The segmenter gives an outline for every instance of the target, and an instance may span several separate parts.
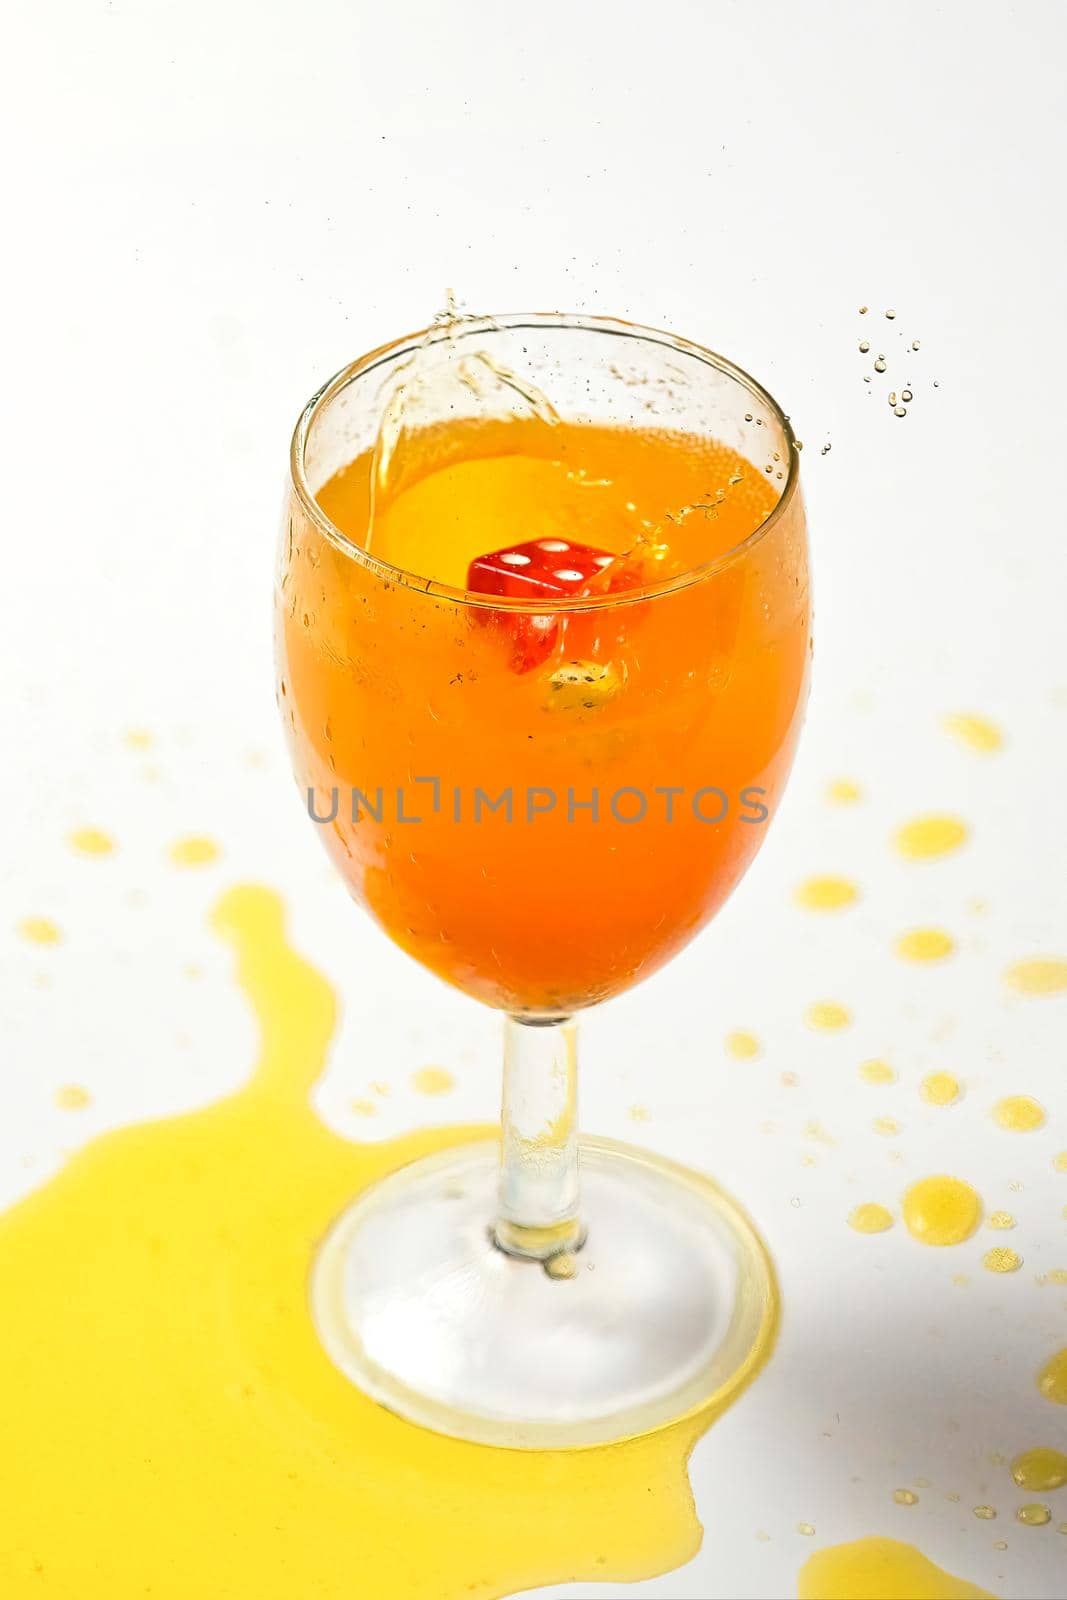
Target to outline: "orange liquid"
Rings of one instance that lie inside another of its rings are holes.
[[[568,1012],[619,992],[666,961],[706,923],[738,881],[761,842],[788,772],[806,691],[810,605],[803,515],[799,494],[759,538],[721,569],[664,595],[566,615],[549,659],[528,673],[513,670],[507,620],[376,572],[332,543],[293,503],[283,549],[278,604],[279,694],[299,786],[317,790],[317,815],[327,817],[336,787],[338,814],[319,830],[352,891],[400,946],[447,980],[492,1006],[530,1015]],[[642,541],[644,582],[685,573],[734,548],[756,530],[775,504],[777,488],[762,471],[714,441],[657,431],[509,420],[444,425],[410,436],[386,494],[378,491],[370,549],[377,560],[461,588],[473,556],[539,537],[569,539],[621,554]],[[317,494],[326,516],[356,545],[368,544],[370,460],[365,454],[336,474]],[[362,792],[382,816],[351,819],[351,789]],[[510,790],[513,816],[477,805],[475,789],[494,800]]]

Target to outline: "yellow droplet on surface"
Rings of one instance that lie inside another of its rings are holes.
[[[1067,1455],[1052,1447],[1037,1446],[1018,1455],[1011,1464],[1011,1474],[1014,1481],[1020,1488],[1037,1492],[1049,1492],[1067,1484]]]
[[[865,1234],[873,1234],[885,1231],[892,1227],[893,1223],[892,1215],[886,1207],[877,1202],[867,1202],[856,1206],[850,1213],[848,1219],[849,1224],[855,1231]]]
[[[1022,1257],[1015,1251],[1007,1247],[995,1247],[985,1253],[982,1259],[982,1265],[988,1271],[998,1274],[1005,1274],[1017,1271],[1022,1265]]]
[[[20,920],[16,929],[22,937],[30,942],[42,945],[53,945],[62,941],[62,931],[55,922],[45,917],[37,916],[29,916]]]
[[[1063,1151],[1058,1153],[1053,1157],[1052,1164],[1055,1170],[1062,1172],[1067,1172],[1067,1151]]]
[[[981,1200],[975,1190],[965,1181],[946,1175],[936,1175],[917,1181],[905,1192],[902,1203],[902,1215],[909,1232],[920,1242],[937,1247],[956,1245],[971,1237],[979,1225],[982,1212]]]
[[[357,1115],[363,1117],[370,1117],[377,1114],[378,1108],[375,1102],[368,1099],[362,1098],[351,1101],[351,1110]]]
[[[832,1001],[821,1001],[811,1004],[805,1015],[805,1020],[808,1026],[818,1031],[838,1031],[848,1026],[852,1019],[850,1011],[842,1004]]]
[[[1016,1512],[1016,1520],[1025,1526],[1046,1526],[1051,1520],[1051,1512],[1049,1507],[1040,1503],[1028,1503],[1018,1508]]]
[[[807,1522],[799,1522],[797,1525],[797,1532],[804,1536],[813,1536],[816,1531],[815,1526]]]
[[[220,854],[219,847],[211,840],[202,836],[189,836],[176,841],[171,846],[168,853],[173,864],[182,867],[198,867],[210,864],[217,860]]]
[[[942,930],[931,928],[912,929],[899,936],[894,945],[895,952],[901,959],[921,963],[940,961],[952,954],[955,949],[955,943],[951,936]]]
[[[736,1059],[752,1059],[759,1055],[760,1051],[759,1041],[755,1035],[745,1030],[735,1030],[727,1035],[724,1043],[727,1053]]]
[[[73,1084],[59,1086],[55,1093],[54,1100],[57,1107],[64,1110],[82,1110],[91,1104],[91,1096],[88,1090],[81,1085]]]
[[[836,805],[853,805],[861,802],[863,798],[863,791],[860,785],[851,779],[836,779],[827,784],[826,797],[829,802]]]
[[[834,875],[812,877],[800,884],[795,892],[794,898],[797,905],[807,910],[824,911],[840,910],[856,902],[859,897],[858,888],[850,880]]]
[[[797,1600],[995,1600],[990,1592],[944,1571],[909,1543],[878,1536],[872,1536],[815,1551],[802,1566],[797,1579]]]
[[[412,1075],[411,1082],[413,1088],[417,1093],[429,1096],[439,1096],[450,1092],[455,1086],[455,1078],[449,1070],[436,1066],[427,1066],[418,1070]]]
[[[74,850],[82,854],[94,856],[101,856],[113,853],[115,849],[114,841],[108,834],[94,827],[82,827],[69,834],[69,843]]]
[[[575,1256],[570,1253],[563,1252],[549,1258],[543,1263],[543,1268],[547,1276],[558,1281],[566,1281],[574,1279],[577,1273],[577,1262]]]
[[[973,1507],[973,1513],[975,1517],[981,1520],[992,1520],[996,1518],[997,1513],[995,1508],[989,1505],[984,1504]]]
[[[1037,1374],[1036,1382],[1040,1393],[1047,1399],[1055,1403],[1067,1405],[1067,1346],[1053,1355]]]
[[[881,1116],[873,1120],[872,1127],[874,1131],[884,1136],[893,1136],[901,1131],[901,1124],[895,1119],[888,1116]]]
[[[925,1102],[938,1106],[947,1106],[952,1104],[960,1097],[960,1084],[953,1075],[946,1072],[930,1073],[920,1084],[920,1095]]]
[[[878,1059],[872,1059],[862,1063],[858,1069],[859,1075],[866,1083],[873,1085],[884,1085],[896,1081],[896,1071],[887,1063]]]
[[[627,1111],[627,1115],[630,1120],[636,1123],[646,1123],[650,1121],[650,1113],[647,1106],[640,1104],[634,1104],[629,1107]]]
[[[1006,969],[1004,976],[1006,984],[1016,992],[1030,996],[1058,994],[1067,989],[1067,962],[1059,958],[1043,957],[1025,959],[1013,964]]]
[[[987,1220],[987,1225],[992,1228],[1000,1230],[1007,1230],[1015,1227],[1015,1219],[1013,1215],[1005,1211],[1000,1210],[992,1213]]]
[[[944,730],[959,743],[976,752],[987,754],[1001,750],[1003,743],[1003,736],[998,726],[989,719],[978,715],[958,713],[943,717],[941,723]]]
[[[918,1503],[919,1498],[912,1490],[905,1488],[898,1488],[893,1491],[893,1499],[896,1504],[907,1506],[912,1506]]]
[[[149,748],[153,742],[153,737],[149,731],[139,730],[130,730],[124,735],[126,744],[130,749],[143,750]]]
[[[1000,1127],[1010,1131],[1033,1131],[1041,1127],[1046,1120],[1044,1108],[1033,1098],[1023,1095],[1004,1097],[994,1105],[992,1113],[993,1119]]]
[[[950,853],[960,847],[968,837],[968,826],[956,816],[935,814],[917,817],[902,825],[893,836],[897,852],[907,860],[935,859]]]

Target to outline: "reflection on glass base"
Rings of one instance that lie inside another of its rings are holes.
[[[463,1439],[516,1448],[570,1448],[603,1444],[663,1426],[710,1402],[724,1403],[761,1363],[773,1338],[777,1297],[770,1262],[754,1228],[730,1199],[704,1178],[643,1151],[608,1141],[587,1140],[581,1146],[583,1216],[589,1230],[583,1248],[546,1264],[507,1256],[490,1239],[500,1159],[496,1141],[460,1146],[406,1166],[365,1192],[333,1227],[315,1263],[311,1287],[312,1312],[326,1350],[340,1370],[373,1398],[410,1421]]]

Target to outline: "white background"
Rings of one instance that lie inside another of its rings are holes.
[[[771,1243],[787,1307],[779,1351],[759,1383],[698,1445],[690,1470],[706,1543],[692,1566],[632,1591],[665,1598],[789,1595],[813,1546],[879,1532],[915,1541],[931,1558],[1006,1597],[1062,1594],[1067,1489],[1047,1529],[1018,1527],[1007,1469],[989,1458],[1067,1434],[1067,1416],[1036,1394],[1033,1372],[1067,1337],[1067,1291],[1035,1280],[1067,1262],[1064,1095],[1066,999],[1012,1000],[999,975],[1018,956],[1064,952],[1065,532],[1062,508],[1064,10],[1053,3],[544,3],[527,11],[488,3],[20,0],[6,11],[2,107],[8,169],[4,274],[4,782],[2,1184],[8,1197],[44,1180],[72,1144],[104,1126],[209,1100],[249,1070],[250,1022],[202,916],[223,883],[251,875],[286,891],[299,945],[337,981],[346,1007],[320,1107],[355,1137],[385,1137],[419,1121],[493,1116],[497,1094],[494,1021],[416,970],[350,907],[299,813],[275,730],[267,612],[289,428],[310,391],[361,349],[428,321],[451,285],[472,310],[599,310],[677,329],[738,359],[784,401],[803,440],[817,590],[817,670],[807,730],[788,801],[760,860],[719,922],[668,972],[587,1023],[583,1117],[590,1130],[645,1141],[716,1174],[747,1203]],[[943,1169],[968,1178],[1020,1225],[949,1251],[924,1250],[902,1230],[863,1239],[844,1220],[857,1200],[897,1201],[908,1180]],[[897,822],[936,808],[961,812],[974,828],[968,848],[943,863],[903,866],[887,845]],[[790,904],[797,880],[839,870],[861,882],[859,907],[821,920]],[[890,953],[897,932],[924,922],[948,927],[960,949],[943,967],[906,967]],[[976,709],[1004,725],[1005,751],[985,759],[948,741],[940,716]],[[989,1105],[1007,1089],[1035,1094],[1051,1113],[1045,1130],[1013,1137],[992,1124]],[[181,875],[166,864],[167,842],[200,830],[223,845],[219,867]],[[76,858],[63,837],[82,822],[108,828],[122,847],[107,863]],[[12,924],[28,912],[55,916],[68,937],[53,954],[19,943]],[[804,1029],[804,1007],[826,996],[852,1007],[854,1027],[833,1038]],[[406,1088],[411,1070],[432,1060],[458,1074],[453,1097],[431,1103]],[[945,1112],[923,1105],[917,1083],[935,1067],[958,1073],[966,1098]],[[744,1025],[764,1041],[758,1062],[730,1062],[721,1038]],[[983,1272],[982,1250],[1009,1241],[1026,1260],[1010,1278]],[[375,1078],[395,1085],[373,1125],[348,1109]],[[859,780],[867,801],[847,812],[825,804],[827,780]],[[77,1117],[54,1108],[55,1086],[87,1083],[95,1104]],[[855,1070],[870,1055],[894,1062],[898,1084],[872,1090]],[[860,337],[886,352],[890,370],[865,386]],[[885,395],[909,378],[916,398],[898,422]],[[125,730],[151,729],[152,751],[128,750]],[[551,1593],[591,1598],[611,1591],[583,1582]],[[896,1139],[872,1131],[876,1114],[898,1118]],[[890,1496],[927,1477],[910,1509]],[[993,1525],[970,1514],[984,1500],[1001,1512]]]

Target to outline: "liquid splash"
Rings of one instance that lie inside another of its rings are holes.
[[[884,1537],[869,1537],[819,1550],[805,1562],[798,1575],[797,1600],[996,1600],[989,1592],[941,1569],[910,1544]]]
[[[547,1583],[592,1579],[621,1584],[678,1566],[693,1556],[702,1540],[684,1467],[689,1450],[714,1417],[712,1408],[671,1428],[608,1449],[555,1453],[491,1450],[418,1430],[368,1400],[335,1371],[317,1341],[306,1306],[307,1264],[329,1223],[362,1187],[405,1162],[483,1130],[422,1131],[388,1143],[352,1144],[324,1127],[309,1107],[308,1090],[323,1068],[336,1022],[330,985],[286,941],[281,901],[269,890],[245,885],[226,892],[212,917],[213,928],[234,948],[238,978],[259,1024],[259,1058],[248,1086],[204,1111],[106,1133],[73,1157],[57,1177],[0,1217],[0,1277],[7,1288],[0,1398],[8,1446],[0,1455],[0,1493],[5,1530],[0,1547],[0,1590],[6,1600],[52,1595],[94,1600],[149,1594],[156,1600],[214,1594],[292,1600],[295,1592],[320,1600],[403,1594],[406,1600],[485,1600]]]

